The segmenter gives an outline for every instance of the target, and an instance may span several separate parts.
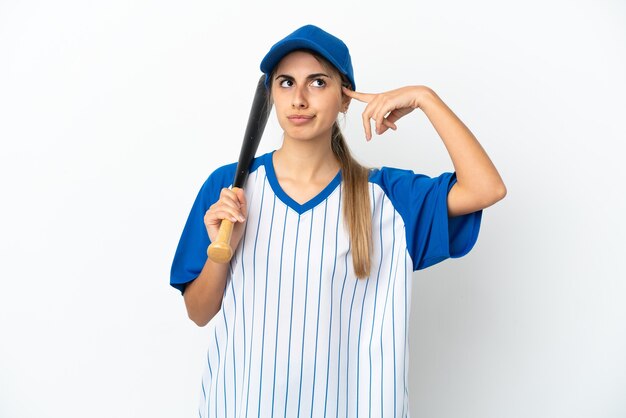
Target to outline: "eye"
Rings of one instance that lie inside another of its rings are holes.
[[[280,87],[289,87],[293,86],[293,80],[288,79],[284,79],[279,83]]]
[[[311,84],[314,87],[322,87],[326,86],[326,81],[321,78],[317,78],[313,80]]]

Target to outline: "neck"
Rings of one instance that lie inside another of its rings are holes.
[[[274,153],[273,162],[278,177],[288,177],[296,181],[309,182],[324,181],[335,176],[340,168],[339,162],[332,151],[330,139],[324,141],[323,145],[318,141],[298,141],[285,138],[281,147]]]

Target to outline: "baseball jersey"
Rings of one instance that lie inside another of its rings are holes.
[[[434,178],[399,169],[383,168],[370,170],[368,191],[371,203],[373,244],[370,277],[357,279],[353,270],[348,230],[343,220],[341,172],[315,197],[303,204],[294,201],[281,189],[272,164],[272,152],[255,158],[244,188],[248,206],[248,214],[243,237],[233,256],[220,310],[207,325],[209,347],[201,383],[199,414],[201,418],[218,417],[408,417],[408,340],[412,272],[432,265],[450,257],[460,257],[467,253],[476,242],[481,220],[481,211],[450,219],[447,214],[447,193],[456,180],[452,172]],[[236,163],[216,169],[204,183],[193,205],[176,251],[171,271],[170,284],[180,290],[197,277],[206,261],[206,250],[210,242],[203,220],[205,212],[219,197],[220,190],[232,184]]]

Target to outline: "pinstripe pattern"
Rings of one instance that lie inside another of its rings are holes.
[[[330,373],[330,366],[331,352],[331,345],[333,325],[333,309],[334,305],[333,301],[333,297],[335,293],[334,289],[334,285],[337,262],[337,240],[335,243],[333,261],[333,271],[331,277],[330,307],[329,329],[332,331],[329,332],[328,345],[327,349],[328,357],[326,371],[326,387],[328,388]],[[329,390],[326,389],[324,401],[324,416],[327,416],[328,398]],[[335,235],[338,233],[339,221],[341,214],[339,211],[340,207],[337,206],[338,211],[336,217]],[[338,199],[341,200],[341,186],[340,186]],[[310,413],[313,414],[313,408]],[[343,293],[343,287],[342,289],[342,295]],[[345,286],[345,279],[344,284]]]
[[[281,253],[279,265],[279,273],[278,294],[277,301],[278,299],[277,312],[280,312],[281,295],[282,285],[282,273],[283,257],[285,246],[284,247],[285,239],[285,228],[287,220],[287,211],[289,207],[285,206],[285,211],[283,229],[283,233],[281,243]],[[274,375],[272,387],[272,401],[271,416],[274,416],[275,401],[276,377],[276,368],[277,356],[278,350],[274,350]],[[278,347],[278,332],[280,324],[280,317],[277,313],[276,320],[276,328],[275,347]]]
[[[207,326],[212,337],[202,382],[199,417],[294,417],[298,416],[375,417],[408,416],[408,393],[407,386],[408,314],[410,307],[410,279],[413,267],[407,248],[404,223],[379,185],[371,183],[374,248],[370,278],[357,280],[353,273],[349,242],[341,205],[342,190],[339,184],[323,192],[321,198],[311,207],[299,206],[285,197],[272,180],[273,173],[261,164],[249,178],[245,188],[248,201],[248,217],[243,239],[231,262],[231,275],[225,291],[220,314],[215,316]]]
[[[292,341],[293,319],[294,298],[295,284],[295,276],[291,283],[291,303],[290,307],[289,324],[289,342],[287,354],[286,384],[284,385],[285,389],[285,401],[284,414],[285,418],[287,417],[287,403],[289,399],[289,375],[291,359],[291,345]],[[298,239],[299,235],[300,225],[300,217],[298,214],[298,220],[296,232],[296,242],[294,248],[294,267],[293,271],[295,272],[295,268],[297,260]]]

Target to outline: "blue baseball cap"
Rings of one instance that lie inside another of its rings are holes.
[[[263,59],[260,65],[261,70],[265,75],[265,85],[269,89],[269,78],[271,73],[282,58],[291,52],[304,49],[311,50],[319,54],[331,63],[341,73],[347,77],[351,84],[352,90],[356,89],[351,59],[348,48],[343,41],[336,37],[313,25],[306,25],[296,30],[283,39],[274,44]]]

